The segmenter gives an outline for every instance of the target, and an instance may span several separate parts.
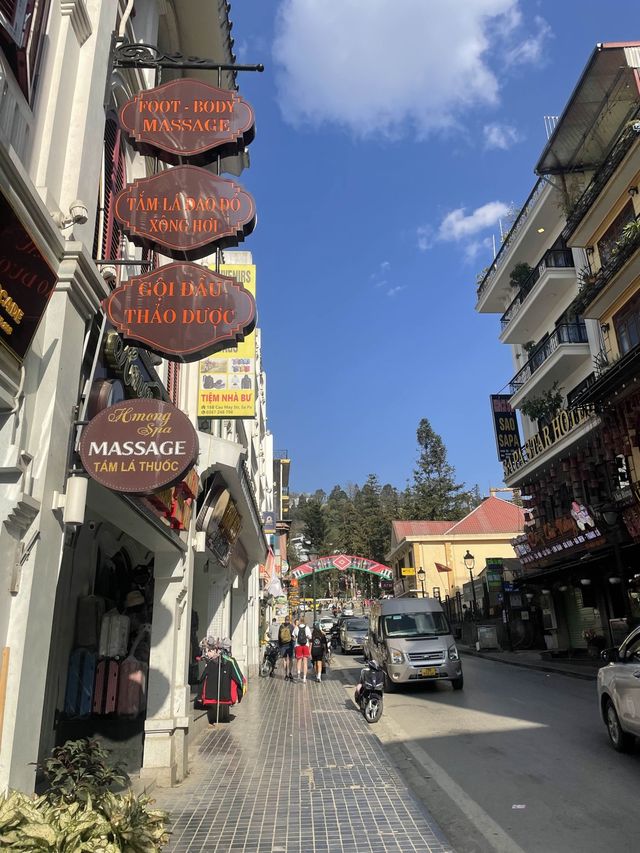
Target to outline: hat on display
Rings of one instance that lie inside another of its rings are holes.
[[[224,638],[219,641],[219,647],[225,651],[230,651],[231,649],[231,642],[229,638]]]
[[[145,599],[143,594],[138,590],[131,590],[127,595],[125,601],[125,606],[127,609],[143,605],[145,604]]]

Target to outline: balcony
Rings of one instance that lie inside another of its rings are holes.
[[[640,265],[640,256],[636,253],[640,247],[640,230],[629,239],[621,241],[602,266],[584,286],[574,303],[574,310],[586,317],[599,319],[609,306],[613,304],[637,276]]]
[[[540,325],[548,319],[549,308],[552,304],[556,315],[569,305],[576,291],[571,285],[576,283],[573,256],[571,250],[548,250],[542,259],[532,271],[501,318],[501,330],[500,340],[505,343],[523,343],[536,338],[539,334]]]
[[[544,380],[545,386],[551,387],[555,381],[560,381],[578,367],[580,363],[589,358],[590,352],[585,325],[573,324],[562,324],[534,350],[528,361],[514,377],[509,384],[510,391],[513,396],[511,403],[514,407],[522,402],[535,386],[530,380],[535,379],[535,385]]]

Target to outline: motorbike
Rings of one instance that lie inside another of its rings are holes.
[[[263,658],[259,671],[260,677],[273,677],[279,654],[279,647],[277,641],[270,640],[265,647]]]
[[[368,724],[376,723],[382,715],[383,705],[384,675],[378,664],[371,659],[366,667],[362,668],[360,679],[355,691],[354,700]]]
[[[340,628],[335,624],[331,631],[330,636],[330,646],[333,651],[336,650],[340,640]]]

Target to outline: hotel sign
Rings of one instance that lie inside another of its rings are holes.
[[[150,399],[135,399],[121,402],[102,411],[83,429],[79,446],[79,452],[83,465],[89,476],[108,489],[132,495],[145,495],[154,493],[181,481],[196,462],[198,451],[198,439],[194,428],[187,416],[169,402]]]
[[[136,244],[145,248],[152,248],[177,259],[196,259],[208,254],[215,247],[235,246],[254,230],[256,219],[255,203],[252,196],[233,181],[214,175],[203,169],[192,166],[177,166],[147,178],[136,180],[119,193],[115,202],[115,215],[129,238]]]
[[[590,524],[581,526],[572,513],[548,523],[543,524],[540,529],[521,535],[512,541],[512,545],[522,565],[545,563],[553,559],[556,555],[579,548],[588,549],[600,546],[605,543],[605,537],[589,515]]]
[[[574,430],[586,422],[591,416],[588,410],[581,408],[561,409],[549,425],[545,425],[540,431],[536,433],[521,447],[505,459],[503,463],[505,478],[513,476],[516,472]]]
[[[520,448],[521,442],[516,414],[510,403],[510,395],[497,394],[490,396],[490,400],[499,462],[504,462],[512,453]]]
[[[133,99],[126,102],[120,111],[120,123],[128,135],[132,144],[142,155],[158,156],[161,160],[175,164],[182,161],[203,165],[211,162],[218,156],[232,155],[245,148],[255,137],[255,117],[252,107],[235,92],[214,87],[200,80],[183,78],[137,94]]]
[[[254,296],[233,277],[220,275],[202,266],[186,263],[173,263],[142,276],[130,279],[115,290],[103,304],[107,317],[125,338],[138,341],[146,347],[171,360],[189,362],[201,359],[221,349],[241,342],[255,328],[256,308]]]

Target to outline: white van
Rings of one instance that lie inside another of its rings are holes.
[[[378,663],[385,673],[385,690],[392,691],[395,685],[418,681],[449,680],[454,690],[461,690],[463,686],[462,667],[454,637],[439,601],[434,598],[412,598],[406,597],[373,602],[369,618],[369,631],[367,639],[367,653]]]

